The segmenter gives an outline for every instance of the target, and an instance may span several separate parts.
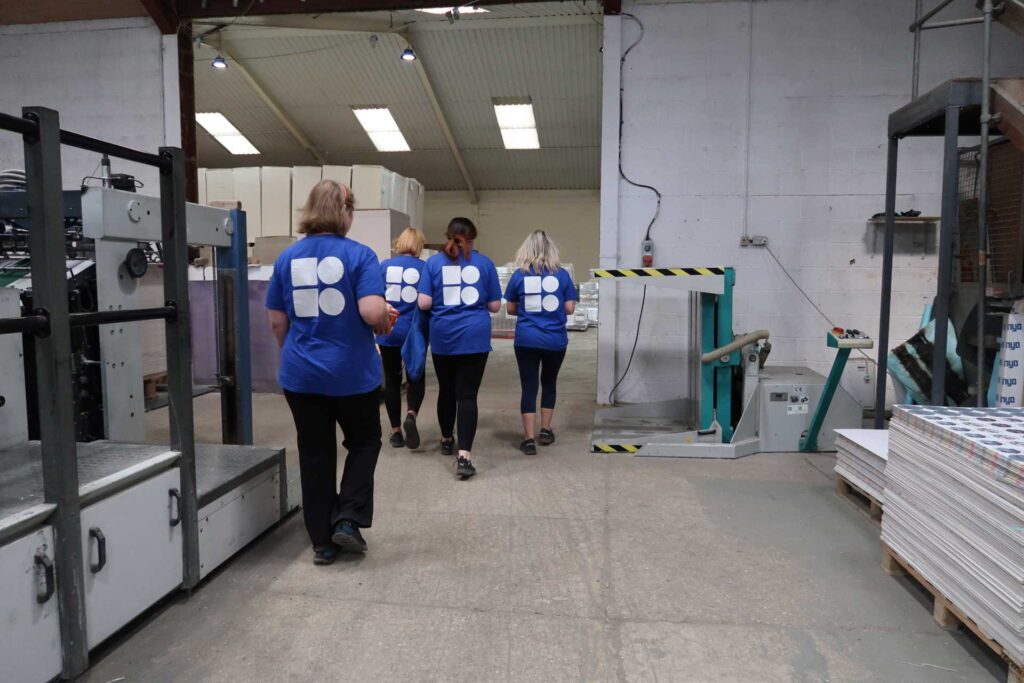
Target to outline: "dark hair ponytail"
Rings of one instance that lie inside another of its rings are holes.
[[[446,231],[447,242],[444,246],[443,252],[452,260],[457,261],[460,250],[467,260],[470,252],[469,242],[477,238],[477,228],[470,219],[463,217],[456,217],[451,220]]]

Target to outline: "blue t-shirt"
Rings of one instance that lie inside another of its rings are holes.
[[[491,322],[487,304],[502,299],[495,265],[487,256],[473,250],[467,259],[460,253],[456,262],[442,252],[427,259],[419,286],[419,292],[429,295],[433,298],[430,323],[430,346],[433,352],[442,355],[458,355],[490,352],[491,348]]]
[[[402,347],[412,322],[414,312],[418,305],[418,286],[425,263],[412,255],[404,254],[383,261],[379,266],[385,282],[385,297],[388,303],[398,310],[399,316],[390,335],[377,336],[376,343],[382,346]]]
[[[276,261],[266,296],[265,307],[287,313],[290,325],[281,354],[279,383],[286,391],[341,396],[357,395],[372,391],[380,386],[382,378],[381,361],[374,344],[373,332],[359,314],[358,300],[367,296],[384,296],[385,290],[376,256],[369,247],[338,235],[315,235],[303,239],[286,249]]]
[[[546,271],[539,273],[532,269],[528,273],[517,268],[511,277],[505,292],[505,298],[518,304],[514,346],[555,351],[565,349],[569,343],[566,329],[567,315],[565,311],[565,302],[578,300],[577,291],[566,269],[559,269],[553,273]]]

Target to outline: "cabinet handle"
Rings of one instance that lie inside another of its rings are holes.
[[[170,521],[170,527],[176,527],[182,522],[181,505],[181,498],[180,491],[176,488],[169,489],[169,497],[173,499],[174,505],[175,516],[172,517]]]
[[[55,591],[55,581],[54,566],[52,560],[44,553],[42,551],[35,553],[34,564],[38,567],[42,568],[45,584],[44,592],[37,592],[36,599],[39,604],[46,603],[53,595]]]
[[[97,540],[98,558],[96,563],[90,563],[90,571],[95,574],[101,571],[105,566],[107,562],[106,553],[106,541],[103,533],[97,526],[89,529],[89,538]]]

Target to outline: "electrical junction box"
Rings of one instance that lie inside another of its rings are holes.
[[[801,438],[809,428],[814,413],[823,392],[826,379],[823,375],[805,367],[786,367],[769,365],[761,369],[759,381],[759,433],[761,445],[760,450],[764,452],[798,452]],[[842,387],[838,387],[818,439],[818,451],[834,451],[834,429],[862,427],[862,407]]]
[[[653,266],[653,257],[654,245],[653,240],[645,239],[642,243],[642,263],[643,267],[649,267]]]

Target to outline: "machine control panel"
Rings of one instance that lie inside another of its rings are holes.
[[[826,340],[829,348],[849,349],[868,349],[873,347],[873,340],[859,330],[834,327],[828,332]]]

